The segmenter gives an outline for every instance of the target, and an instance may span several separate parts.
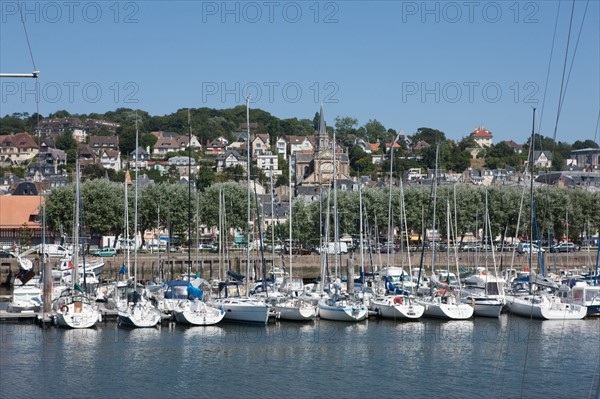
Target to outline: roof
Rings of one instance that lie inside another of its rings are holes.
[[[21,133],[6,135],[0,136],[0,146],[9,147],[15,147],[21,149],[32,148],[36,149],[39,148],[32,136],[25,132]]]
[[[486,129],[482,126],[481,126],[477,128],[470,134],[471,137],[480,138],[489,138],[493,137],[492,133],[488,130]]]
[[[0,196],[0,225],[3,228],[18,228],[23,226],[24,224],[31,228],[40,228],[41,226],[37,223],[33,221],[33,216],[38,216],[40,207],[44,200],[44,197],[35,195],[37,196]]]
[[[371,150],[375,152],[379,150],[379,144],[377,143],[371,143],[370,146],[371,146]]]
[[[91,136],[89,141],[89,145],[93,147],[118,147],[119,143],[119,139],[118,136]]]
[[[515,150],[522,150],[523,146],[522,144],[519,144],[513,141],[514,140],[510,140],[508,141],[504,141],[504,143]]]

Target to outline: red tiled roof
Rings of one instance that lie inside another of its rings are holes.
[[[493,137],[492,133],[488,130],[482,127],[478,127],[469,135],[472,137],[490,138]]]
[[[378,151],[379,149],[379,144],[375,143],[371,143],[370,146],[371,146],[371,150],[374,151]]]

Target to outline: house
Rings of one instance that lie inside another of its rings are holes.
[[[99,161],[101,166],[102,166],[106,169],[111,169],[117,172],[121,171],[121,159],[119,150],[105,149],[100,152]]]
[[[268,134],[257,134],[251,142],[252,146],[251,145],[252,157],[254,158],[258,155],[265,152],[270,151],[270,138]]]
[[[239,164],[245,170],[247,170],[247,163],[246,158],[240,155],[237,151],[233,150],[229,150],[224,153],[219,155],[215,160],[216,173],[223,173],[226,169],[234,167]]]
[[[278,138],[275,145],[276,147],[276,154],[282,156],[284,160],[287,160],[287,144],[286,140],[282,137],[281,137],[279,138]]]
[[[362,149],[365,153],[370,154],[373,152],[372,145],[364,140],[363,139],[359,139],[356,141],[356,145]],[[378,149],[378,144],[377,147]]]
[[[5,172],[3,177],[1,178],[0,179],[0,195],[1,195],[9,191],[10,187],[19,183],[20,182],[20,178],[14,174],[9,172]]]
[[[401,146],[396,142],[393,143],[393,147],[395,151],[401,148]],[[390,148],[392,145],[391,143],[385,143],[385,151],[388,152],[389,152]]]
[[[550,151],[533,151],[533,158],[534,168],[547,169],[551,168],[552,164],[553,156]],[[526,167],[528,167],[529,163],[527,160],[525,163]]]
[[[205,155],[213,156],[217,156],[220,154],[225,154],[226,148],[229,144],[228,140],[221,136],[211,141],[207,141]]]
[[[168,172],[169,166],[168,161],[148,161],[147,164],[147,169],[150,170],[155,170],[159,171],[161,175],[162,175]]]
[[[149,152],[145,150],[141,147],[138,147],[137,150],[132,151],[129,155],[129,165],[133,170],[136,166],[136,160],[138,169],[146,169],[148,166],[148,162],[150,158]]]
[[[258,168],[264,171],[268,178],[272,176],[270,175],[277,176],[282,174],[282,172],[278,166],[278,155],[273,154],[269,151],[259,154],[256,158],[256,163]]]
[[[292,156],[298,152],[313,152],[315,148],[314,144],[315,140],[314,136],[308,137],[310,136],[287,136],[288,141],[290,149],[290,155]]]
[[[340,191],[358,191],[359,184],[356,182],[350,179],[339,179],[341,180],[336,180],[336,188]]]
[[[504,141],[505,144],[514,150],[515,153],[520,154],[523,152],[523,145],[517,143],[512,140],[508,140],[510,141]]]
[[[169,168],[175,168],[180,176],[189,176],[189,173],[194,174],[197,170],[196,162],[194,158],[183,156],[177,156],[175,157],[171,157],[168,161]]]
[[[48,177],[56,174],[54,166],[49,164],[45,162],[33,162],[28,165],[27,170],[27,176],[31,181],[36,182],[40,182],[44,180]]]
[[[119,127],[120,129],[120,124],[104,120],[95,119],[91,119],[87,118],[84,122],[85,127],[88,132],[99,131],[106,131],[112,134],[116,134]]]
[[[79,148],[79,162],[81,167],[84,167],[88,165],[97,163],[98,156],[96,154],[88,145],[80,145]]]
[[[56,174],[58,174],[58,167],[66,165],[67,161],[67,156],[65,151],[54,148],[47,147],[43,146],[41,150],[36,157],[39,162],[45,162],[53,166]]]
[[[423,150],[423,149],[431,147],[431,145],[427,142],[423,140],[419,140],[413,147],[413,151],[417,151],[418,152]]]
[[[98,156],[102,150],[119,150],[119,140],[118,136],[91,136],[88,145],[95,151]]]
[[[491,132],[482,126],[481,126],[472,131],[470,136],[480,148],[489,147],[493,145],[493,136]]]
[[[31,135],[25,132],[21,133],[0,136],[0,166],[4,166],[21,165],[30,161],[39,153],[39,147]]]
[[[289,215],[289,203],[279,203],[275,201],[271,203],[270,199],[264,202],[260,202],[261,211],[262,211],[263,228],[265,229],[270,226],[279,224],[280,225],[286,223]]]
[[[371,153],[372,163],[376,165],[382,164],[385,158],[384,154],[380,154],[374,153],[372,155]]]

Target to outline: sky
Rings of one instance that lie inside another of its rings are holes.
[[[333,126],[336,116],[356,117],[361,125],[375,118],[387,127],[413,135],[420,126],[440,129],[449,139],[460,140],[480,125],[493,132],[495,142],[510,139],[523,144],[531,133],[533,107],[537,108],[536,132],[554,138],[566,142],[596,138],[600,103],[600,1],[555,1],[247,1],[0,1],[0,73],[29,73],[34,69],[19,9],[20,5],[39,79],[39,112],[44,115],[63,109],[73,113],[102,113],[121,107],[143,109],[154,115],[165,115],[187,107],[227,108],[242,104],[249,94],[252,108],[261,108],[280,118],[313,118],[322,102],[327,123]],[[35,80],[4,78],[0,80],[0,115],[36,111]],[[561,85],[564,99],[559,112]]]

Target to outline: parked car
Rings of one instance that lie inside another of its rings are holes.
[[[14,258],[18,257],[13,253],[5,250],[0,250],[0,258]]]
[[[534,253],[545,252],[544,248],[539,248],[536,244],[528,243],[520,243],[517,248],[517,251],[522,254],[525,253]]]
[[[91,254],[96,256],[103,257],[111,257],[116,255],[117,254],[117,250],[115,248],[111,247],[104,247],[96,250],[91,252]]]
[[[554,253],[565,252],[574,252],[578,250],[579,248],[577,245],[571,242],[561,242],[551,246],[550,251]]]
[[[394,253],[398,251],[399,249],[396,245],[390,244],[382,244],[379,249],[379,252],[382,253]]]

